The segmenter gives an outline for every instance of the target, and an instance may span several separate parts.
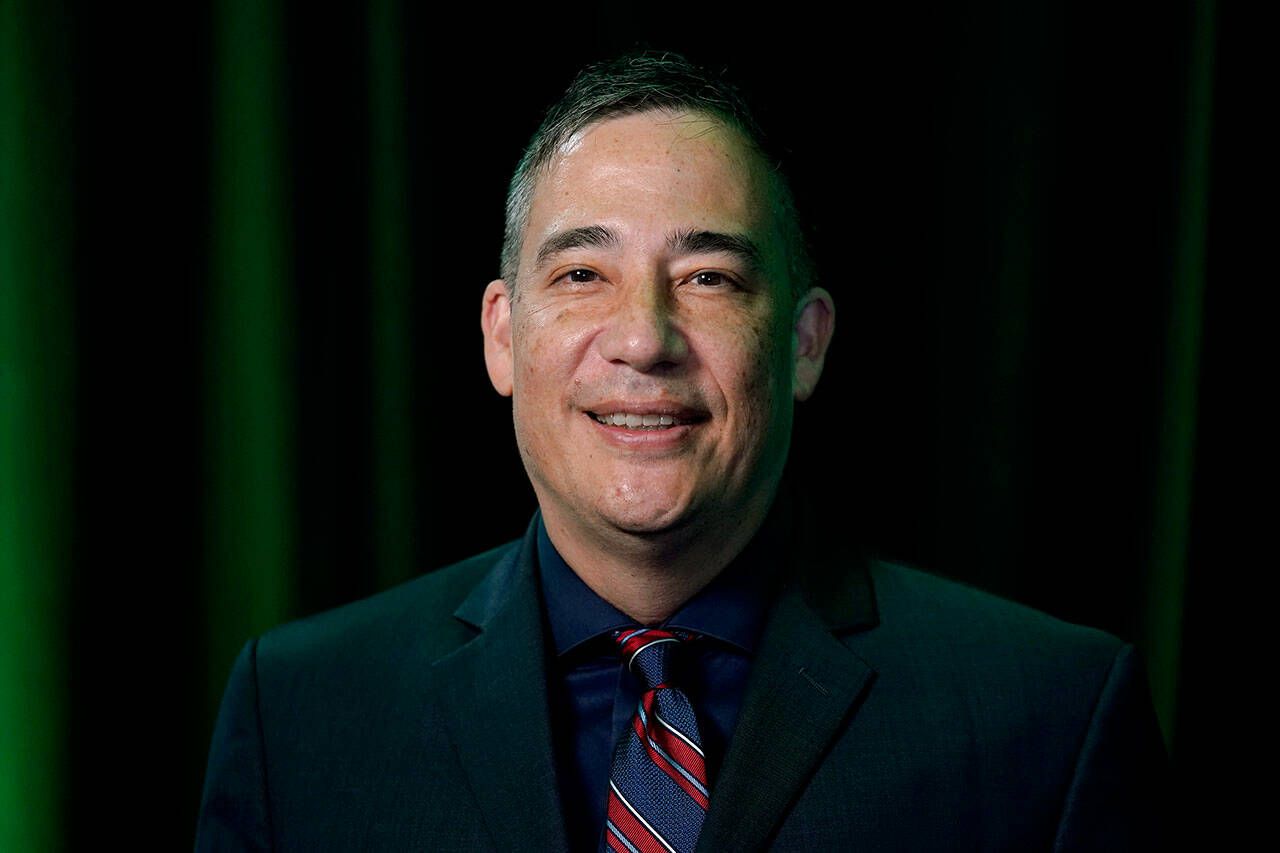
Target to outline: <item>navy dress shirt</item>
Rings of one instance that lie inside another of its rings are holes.
[[[632,719],[642,691],[637,680],[624,668],[612,638],[615,631],[637,624],[593,592],[562,559],[539,521],[538,550],[541,589],[555,654],[549,671],[552,726],[562,804],[571,850],[598,851],[605,818],[608,784],[615,744]],[[770,602],[777,561],[759,534],[735,561],[661,626],[683,629],[706,637],[673,663],[672,682],[687,693],[697,714],[712,788],[745,695],[751,663]]]

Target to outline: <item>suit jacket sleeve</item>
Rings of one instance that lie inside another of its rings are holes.
[[[267,790],[262,731],[259,711],[256,665],[257,639],[247,642],[236,660],[221,705],[211,746],[195,845],[196,851],[266,851],[271,849],[270,823],[267,808]]]
[[[1057,851],[1162,849],[1171,832],[1160,808],[1170,806],[1168,762],[1149,696],[1146,679],[1132,645],[1125,645],[1117,653],[1088,727],[1065,800],[1055,844]]]

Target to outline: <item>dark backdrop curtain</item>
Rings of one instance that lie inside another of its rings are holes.
[[[1231,233],[1217,224],[1233,151],[1223,43],[1240,24],[1202,1],[1139,9],[993,2],[749,19],[738,9],[661,13],[640,4],[452,17],[395,0],[329,6],[225,0],[150,9],[2,0],[0,10],[0,771],[0,849],[89,846],[107,830],[184,846],[192,834],[215,704],[239,645],[273,624],[352,600],[519,535],[535,505],[512,441],[509,404],[490,391],[482,363],[476,311],[484,284],[496,274],[506,180],[542,111],[582,64],[640,44],[679,51],[738,80],[786,150],[826,285],[838,303],[838,333],[817,398],[801,407],[792,455],[796,477],[831,523],[856,526],[869,548],[1136,641],[1146,658],[1161,723],[1180,771],[1210,761],[1207,683],[1226,600],[1207,593],[1214,545],[1203,488],[1226,438],[1206,409],[1225,373],[1209,290]]]

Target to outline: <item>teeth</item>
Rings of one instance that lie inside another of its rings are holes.
[[[602,424],[638,430],[652,430],[669,428],[677,425],[677,420],[672,416],[667,415],[647,414],[643,415],[632,413],[611,413],[602,415],[598,414],[595,415],[596,420]]]

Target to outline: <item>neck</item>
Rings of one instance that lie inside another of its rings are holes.
[[[584,529],[550,507],[543,506],[543,519],[549,538],[563,559],[592,591],[641,625],[655,625],[669,618],[724,570],[735,557],[742,552],[763,523],[773,495],[769,495],[745,511],[730,518],[710,519],[700,524],[695,521],[671,530],[639,534],[617,529]]]

